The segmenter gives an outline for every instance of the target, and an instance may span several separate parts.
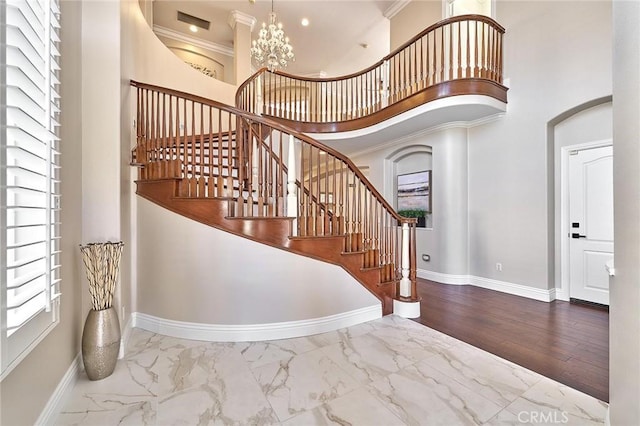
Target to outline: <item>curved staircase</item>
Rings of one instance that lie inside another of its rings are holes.
[[[132,165],[138,166],[137,194],[169,210],[202,223],[272,246],[341,266],[381,301],[384,315],[393,312],[393,299],[415,302],[415,220],[399,216],[349,159],[314,140],[272,121],[207,99],[160,87],[132,82],[137,89],[137,144],[132,153]],[[403,269],[400,246],[404,239],[408,249]],[[410,284],[404,294],[399,293],[399,282]]]
[[[489,18],[474,14],[445,20],[428,28],[375,65],[359,73],[334,79],[307,79],[262,69],[239,87],[236,98],[237,108],[183,92],[132,81],[137,90],[137,141],[132,153],[132,165],[138,166],[137,194],[167,209],[194,220],[261,243],[341,266],[381,301],[383,314],[391,314],[396,306],[407,315],[420,315],[416,287],[416,219],[401,217],[347,157],[300,132],[331,132],[357,129],[375,124],[429,101],[464,94],[480,95],[506,102],[506,89],[502,84],[502,27]]]

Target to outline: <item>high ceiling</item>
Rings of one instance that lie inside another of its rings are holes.
[[[370,66],[389,53],[389,21],[383,14],[397,0],[366,0],[348,1],[326,0],[279,0],[274,2],[274,10],[293,46],[296,59],[285,71],[300,75],[317,75],[323,71],[328,76],[348,74]],[[233,32],[228,23],[228,18],[231,11],[236,10],[256,18],[257,22],[252,33],[254,39],[262,23],[267,20],[272,4],[271,0],[256,0],[253,4],[248,0],[233,0],[229,1],[205,0],[190,1],[186,0],[154,0],[154,25],[160,26],[227,47],[233,47]],[[200,30],[195,34],[190,32],[187,24],[177,20],[177,10],[211,22],[210,30]],[[307,18],[310,23],[306,28],[301,23],[302,18]]]

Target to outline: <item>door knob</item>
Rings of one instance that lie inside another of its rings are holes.
[[[582,238],[587,238],[587,236],[585,235],[581,235],[578,233],[572,233],[571,236],[571,238],[577,239]]]

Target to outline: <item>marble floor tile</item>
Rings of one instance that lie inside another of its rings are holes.
[[[537,384],[533,386],[506,408],[507,411],[515,415],[518,419],[529,418],[531,423],[542,424],[567,424],[579,426],[600,425],[604,424],[608,404],[576,390],[547,378],[543,378]],[[531,421],[534,415],[537,421]]]
[[[358,382],[335,363],[321,350],[315,350],[285,360],[257,367],[252,370],[265,395],[281,421],[330,401],[355,389],[359,386]]]
[[[404,423],[397,417],[376,398],[364,388],[360,388],[351,392],[328,403],[307,411],[282,423],[283,426],[331,425],[383,425],[387,426],[404,425]]]
[[[468,387],[475,392],[503,407],[505,407],[542,379],[540,375],[517,365],[475,348],[458,345],[426,359],[423,362]]]
[[[388,408],[405,423],[411,425],[480,425],[492,418],[500,411],[501,407],[427,365],[423,363],[402,370],[372,384],[374,393],[381,399]]]
[[[136,406],[147,401],[152,400],[158,396],[150,391],[144,384],[137,381],[126,362],[118,362],[112,375],[99,381],[90,381],[83,372],[76,384],[63,412],[76,413],[95,413],[112,411],[131,406]]]
[[[297,355],[316,349],[320,346],[314,342],[310,337],[301,337],[299,338],[287,339],[272,341],[246,342],[234,343],[235,347],[240,350],[240,352],[251,368],[257,367],[278,361],[286,361]]]
[[[243,372],[238,374],[212,380],[204,384],[177,392],[158,400],[158,418],[161,419],[161,424],[174,425],[206,425],[210,424],[229,425],[264,425],[279,424],[278,420],[273,410],[250,372]]]
[[[274,341],[239,343],[215,343],[172,338],[137,329],[132,330],[124,358],[120,359],[112,376],[99,381],[89,381],[83,372],[54,424],[99,426],[122,425],[366,425],[463,425],[484,424],[489,426],[533,424],[603,425],[607,404],[410,320],[392,316],[387,317],[321,335]]]
[[[368,335],[379,340],[382,344],[396,352],[415,362],[437,354],[458,344],[458,341],[447,336],[429,329],[426,330],[420,329],[425,327],[408,320],[403,320],[408,322],[398,326],[381,328],[370,333]]]
[[[383,340],[367,334],[322,348],[323,352],[333,361],[353,377],[363,384],[367,384],[385,377],[392,373],[415,363],[417,360],[409,357],[400,352]]]
[[[155,399],[144,401],[122,401],[123,405],[118,408],[112,409],[91,409],[83,411],[64,411],[60,413],[55,424],[62,426],[85,425],[104,425],[149,426],[157,424],[156,412],[157,410],[157,403]]]
[[[393,327],[393,323],[386,321],[384,317],[379,319],[355,325],[350,327],[311,336],[308,338],[319,347],[326,346],[341,342],[371,333],[372,332],[381,328],[388,327]]]

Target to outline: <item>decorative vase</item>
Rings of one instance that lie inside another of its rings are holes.
[[[88,314],[85,323],[82,336],[82,351],[83,361],[87,375],[90,380],[100,380],[111,375],[114,371],[120,347],[120,327],[117,313],[114,307],[110,307],[102,310],[91,310]]]

